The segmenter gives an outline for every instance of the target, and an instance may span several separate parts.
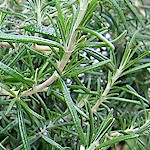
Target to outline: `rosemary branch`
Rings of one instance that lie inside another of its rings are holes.
[[[80,9],[75,23],[72,31],[68,45],[64,51],[64,53],[61,61],[57,64],[59,69],[61,72],[62,73],[69,60],[72,53],[75,49],[76,37],[76,32],[77,32],[76,30],[80,24],[86,12],[88,5],[88,4],[87,0],[82,0],[80,3]],[[27,90],[22,93],[21,96],[28,96],[37,92],[39,92],[49,86],[59,78],[59,75],[56,70],[49,79],[48,79],[42,83],[36,86],[32,89]]]

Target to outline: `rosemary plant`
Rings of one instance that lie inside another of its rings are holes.
[[[0,149],[5,150],[53,150],[57,149],[64,150],[100,150],[148,150],[150,146],[150,50],[150,5],[148,0],[54,0],[0,0]]]

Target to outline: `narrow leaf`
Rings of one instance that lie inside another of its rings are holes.
[[[119,102],[132,103],[137,105],[141,105],[141,102],[137,100],[128,99],[124,98],[116,97],[109,97],[106,99],[110,100],[119,101]],[[146,103],[145,105],[147,106]]]
[[[77,131],[79,136],[79,137],[84,145],[86,145],[86,141],[85,136],[80,123],[79,118],[77,114],[77,112],[74,106],[74,104],[71,97],[66,85],[64,81],[60,79],[60,81],[62,88],[63,93],[66,103],[71,115]]]
[[[150,67],[150,63],[146,63],[146,64],[139,65],[139,66],[132,68],[128,70],[123,73],[122,74],[123,77],[124,75],[132,73],[141,69]]]
[[[0,142],[0,149],[3,150],[8,150],[3,146]]]
[[[135,38],[139,40],[141,40],[144,41],[142,40],[150,41],[150,35],[140,34],[138,34]]]
[[[38,132],[38,134],[33,135],[35,136],[31,136],[30,135],[29,140],[30,145],[31,145],[36,142],[41,138],[41,136]],[[23,144],[20,145],[13,150],[22,150],[23,146]]]
[[[28,105],[23,101],[21,100],[19,101],[21,105],[22,105],[24,109],[32,115],[39,119],[44,120],[45,120],[45,118],[38,114],[28,107]]]
[[[59,27],[59,29],[61,34],[60,34],[62,37],[63,42],[65,43],[66,39],[66,34],[65,30],[66,30],[65,20],[61,9],[60,2],[58,1],[56,1],[56,6],[58,14],[58,18],[57,19]]]
[[[107,64],[106,64],[111,70],[115,70],[115,66],[113,62],[107,57],[103,55],[100,53],[99,53],[92,49],[87,48],[87,49],[83,51],[89,52],[87,53],[90,54],[95,58],[100,61],[108,60],[111,62]]]
[[[0,69],[2,70],[13,77],[15,79],[17,80],[15,81],[19,81],[27,84],[31,86],[31,84],[32,86],[34,82],[31,80],[26,78],[21,74],[19,73],[15,70],[11,68],[4,64],[5,63],[0,62]]]
[[[91,107],[88,101],[87,103],[87,107],[89,115],[90,131],[89,140],[89,146],[92,142],[92,141],[94,133],[94,119]]]
[[[140,95],[136,92],[126,89],[128,88],[118,87],[114,87],[117,89],[121,89],[119,90],[125,91],[135,96],[141,100],[142,100],[148,104],[149,104],[149,101],[147,99]]]
[[[31,149],[30,146],[29,142],[27,138],[27,134],[25,128],[25,124],[24,123],[22,109],[20,104],[18,102],[17,105],[17,111],[19,126],[19,132],[20,132],[23,145],[24,150],[30,150]]]
[[[103,121],[99,127],[93,139],[95,140],[93,141],[100,140],[110,128],[112,125],[115,119],[112,117],[113,110],[111,110],[108,115],[106,119],[104,120]]]
[[[1,83],[0,84],[1,89],[0,87],[0,93],[4,94],[3,93],[4,90],[4,92],[8,92],[8,96],[9,95],[11,95],[15,97],[16,97],[16,94],[12,91],[11,91],[9,87]],[[11,94],[9,94],[9,93],[10,93]],[[7,93],[6,93],[6,94],[7,94]]]
[[[83,73],[89,70],[91,70],[104,65],[110,62],[110,60],[106,60],[101,62],[88,66],[79,68],[73,72],[72,72],[66,75],[69,76],[75,76],[79,74]]]
[[[12,61],[8,64],[9,67],[13,66],[24,54],[25,56],[26,48],[25,47],[21,49],[17,54],[17,56],[16,54]]]
[[[15,126],[18,124],[18,120],[16,118],[15,120],[10,122],[7,126],[4,126],[6,127],[2,129],[1,127],[0,134],[0,135],[3,134],[7,134],[9,130],[10,130]]]
[[[143,21],[138,12],[137,11],[130,2],[129,0],[124,0],[128,7],[132,12],[140,23],[145,29],[146,27],[146,26]]]
[[[114,43],[119,43],[124,37],[125,39],[125,37],[127,34],[127,30],[124,31],[124,32],[120,34],[117,38],[112,41]]]
[[[128,63],[125,67],[124,69],[126,69],[130,67],[131,66],[136,63],[148,54],[149,53],[145,52],[139,55],[139,56],[132,60],[128,62]]]
[[[150,121],[148,121],[136,131],[134,132],[137,134],[142,134],[144,131],[148,131],[150,128]]]
[[[22,35],[14,35],[10,34],[0,33],[0,41],[6,41],[15,42],[13,41],[17,42],[30,43],[34,43],[44,45],[59,47],[59,48],[63,48],[62,45],[54,41],[46,39],[39,37],[32,36]]]
[[[51,145],[57,149],[62,150],[64,149],[61,145],[55,142],[55,141],[44,135],[42,135],[42,139],[43,139]]]
[[[10,100],[12,101],[10,102],[6,112],[5,115],[7,115],[9,113],[16,101],[16,99],[12,99],[14,100]]]
[[[128,29],[127,20],[126,22],[126,17],[125,17],[123,12],[121,8],[117,2],[115,1],[117,0],[111,0],[111,2],[115,8],[115,9],[118,13],[120,17],[120,18],[122,21],[122,22],[126,29]]]
[[[86,28],[82,27],[79,27],[78,30],[82,30],[96,36],[97,37],[104,42],[113,50],[115,49],[114,45],[109,41],[101,34],[96,31]]]
[[[131,139],[139,137],[139,135],[137,134],[133,135],[125,135],[113,138],[114,139],[104,142],[97,147],[96,150],[98,150],[103,147],[110,146],[116,143],[118,143],[122,141]]]

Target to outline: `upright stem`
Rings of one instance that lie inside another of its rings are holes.
[[[74,25],[70,38],[68,45],[65,50],[63,56],[61,60],[58,64],[58,67],[61,72],[63,72],[64,69],[67,64],[72,53],[75,49],[76,35],[77,30],[76,32],[76,30],[80,24],[86,12],[88,4],[87,0],[82,0],[80,3],[80,8],[77,19]],[[23,92],[21,96],[28,96],[37,92],[39,92],[47,87],[57,80],[59,77],[59,75],[56,70],[49,79],[48,79],[44,82],[36,86],[32,89],[27,90]]]
[[[108,82],[104,91],[97,102],[96,103],[92,108],[92,111],[95,112],[96,112],[96,111],[104,100],[108,97],[107,96],[115,82],[117,81],[121,74],[123,70],[122,66],[121,68],[120,66],[119,69],[117,69],[116,73],[112,76],[111,80]]]
[[[42,24],[42,20],[41,7],[41,2],[39,0],[37,3],[37,11],[36,9],[37,13],[37,21],[38,25],[41,25]]]

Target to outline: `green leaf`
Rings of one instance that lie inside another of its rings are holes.
[[[89,33],[96,36],[97,37],[104,42],[113,50],[115,49],[114,45],[109,41],[101,34],[96,31],[83,27],[78,27],[78,30],[81,30]]]
[[[54,32],[55,30],[56,37],[58,42],[60,42],[60,35],[58,31],[58,29],[55,23],[55,22],[52,17],[48,14],[45,15],[49,18],[49,19],[53,27]]]
[[[78,50],[85,48],[83,49],[87,48],[91,48],[89,47],[94,48],[99,48],[107,46],[108,45],[104,42],[90,42],[87,40],[88,41],[84,41],[77,44],[76,49],[80,49]]]
[[[108,115],[106,119],[105,120],[104,119],[96,132],[95,136],[93,137],[93,141],[100,140],[111,127],[115,120],[112,116],[112,114],[113,110],[111,110]]]
[[[126,18],[123,11],[119,5],[116,0],[111,0],[111,2],[115,8],[115,9],[118,13],[120,17],[120,18],[122,21],[123,25],[124,25],[126,30],[128,30],[128,25],[126,19]]]
[[[92,56],[98,60],[101,61],[108,60],[111,62],[107,64],[106,64],[111,70],[115,70],[115,66],[113,62],[107,57],[103,55],[100,53],[99,53],[93,49],[88,48],[83,51],[89,52],[87,53],[92,55],[90,56]]]
[[[131,11],[136,17],[140,24],[145,28],[146,28],[146,25],[144,23],[142,19],[142,16],[141,18],[138,12],[133,6],[130,1],[126,0],[124,0],[128,7]]]
[[[120,143],[119,142],[131,139],[139,137],[139,135],[138,134],[134,134],[132,135],[124,135],[116,137],[111,140],[104,142],[97,147],[96,146],[96,150],[98,150],[102,148],[103,147],[110,146],[116,143]]]
[[[21,74],[19,73],[15,70],[11,68],[4,64],[5,63],[0,62],[0,69],[2,70],[13,77],[15,79],[17,80],[15,81],[20,81],[21,82],[30,85],[28,86],[32,86],[34,82],[35,81],[29,80],[31,79],[26,78]]]
[[[89,117],[79,108],[75,105],[74,106],[76,110],[79,114],[87,119],[89,119]],[[63,96],[59,95],[56,91],[52,90],[52,94],[54,95],[59,99],[64,102],[66,101],[64,99]]]
[[[3,150],[8,150],[3,146],[0,142],[0,149]]]
[[[39,133],[37,134],[36,134],[28,138],[29,140],[30,145],[31,145],[37,141],[40,140],[41,136]],[[23,146],[23,144],[20,145],[16,148],[13,150],[22,150]]]
[[[106,60],[101,62],[88,66],[84,67],[81,67],[77,69],[73,72],[66,74],[66,76],[77,76],[77,75],[85,72],[99,67],[104,65],[110,62],[110,60]]]
[[[21,13],[17,13],[13,11],[8,10],[0,9],[0,12],[10,15],[12,15],[18,17],[22,19],[25,19],[27,17]]]
[[[87,119],[89,119],[89,117],[79,108],[75,105],[74,106],[75,108],[78,113],[82,116]]]
[[[150,35],[140,34],[138,34],[135,38],[139,40],[145,41],[149,41],[150,39]]]
[[[94,119],[91,107],[88,101],[87,102],[87,107],[89,115],[89,123],[90,127],[89,132],[89,144],[88,142],[89,146],[92,142],[93,137],[95,129],[94,126]]]
[[[51,145],[57,149],[62,150],[66,149],[64,148],[59,144],[55,142],[55,141],[44,135],[42,135],[42,139],[43,139]]]
[[[128,62],[128,63],[125,67],[124,69],[126,69],[138,62],[140,60],[148,54],[147,52],[143,52],[143,53],[139,55],[139,56],[132,60]]]
[[[131,103],[139,105],[141,105],[141,102],[137,100],[127,99],[127,98],[113,97],[107,97],[108,100],[112,100],[126,103]],[[144,105],[149,106],[147,104]]]
[[[133,133],[137,134],[141,134],[146,131],[150,132],[149,131],[150,127],[150,121],[147,121],[144,125],[139,128],[138,129],[138,130]]]
[[[76,62],[77,63],[70,65],[71,64],[67,64],[71,66],[66,68],[65,68],[64,72],[66,73],[64,74],[69,74],[67,73],[72,72],[72,70],[76,68],[78,66],[85,61],[85,58],[82,58],[82,59]]]
[[[121,90],[129,93],[135,96],[141,100],[142,100],[148,104],[149,104],[149,101],[145,98],[137,93],[138,92],[131,90],[126,89],[128,88],[119,87],[115,87],[116,89],[120,89]]]
[[[17,54],[17,56],[16,54],[12,61],[9,61],[11,62],[7,65],[10,67],[12,67],[20,58],[21,60],[21,57],[25,55],[26,51],[26,48],[24,46]]]
[[[77,90],[81,89],[87,93],[90,94],[90,90],[85,87],[86,86],[80,85],[69,85],[68,87],[74,90],[75,89],[79,89]]]
[[[20,104],[19,103],[15,103],[17,104],[17,110],[18,120],[19,126],[19,130],[21,137],[23,145],[24,150],[30,150],[31,149],[30,146],[27,136],[26,129],[25,131],[25,126],[23,117],[22,108]]]
[[[61,34],[60,34],[62,38],[64,44],[66,41],[66,31],[65,33],[66,29],[66,26],[64,17],[61,9],[60,2],[61,1],[56,1],[56,5],[58,16],[57,20],[58,20],[59,29]]]
[[[30,32],[33,33],[39,33],[43,35],[47,35],[48,36],[52,39],[57,38],[54,36],[56,36],[54,28],[53,29],[52,25],[47,26],[43,25],[32,24],[25,26],[19,28],[21,29],[25,29],[25,30]]]
[[[119,43],[124,37],[125,39],[125,37],[127,34],[127,30],[126,30],[120,34],[117,38],[112,41],[114,43]]]
[[[43,99],[42,99],[38,93],[35,94],[39,101],[41,105],[45,111],[46,114],[45,115],[47,114],[47,116],[50,120],[51,116],[50,118],[50,113],[48,108],[46,104],[45,104]]]
[[[37,51],[26,45],[25,46],[29,51],[30,49],[30,53],[34,55],[38,58],[46,60],[48,57],[49,59],[49,57]]]
[[[80,139],[84,145],[86,145],[86,141],[84,133],[81,126],[79,118],[77,114],[77,112],[74,106],[74,102],[73,102],[69,92],[65,83],[61,78],[60,81],[62,88],[63,93],[66,103],[71,115],[77,131]]]
[[[75,63],[76,63],[77,58],[78,60],[78,53],[74,53],[76,54],[72,55],[72,57],[70,61],[65,68],[65,72],[67,70],[71,70],[68,68],[71,68],[74,64]]]
[[[136,67],[132,67],[134,68],[129,69],[126,71],[122,73],[122,76],[133,73],[141,69],[150,67],[150,63],[146,63],[146,64],[139,65]]]
[[[9,133],[7,132],[12,129],[14,128],[12,127],[14,127],[18,124],[18,120],[16,119],[13,121],[12,121],[6,126],[2,129],[0,131],[0,135],[3,134]]]
[[[34,69],[33,60],[29,51],[30,50],[27,50],[27,54],[29,66],[33,75],[34,72]]]
[[[91,0],[89,4],[85,15],[80,24],[80,25],[85,26],[86,26],[86,25],[91,19],[93,15],[94,9],[95,11],[97,4],[98,6],[98,0]],[[87,1],[87,3],[88,3],[88,2]]]
[[[15,42],[30,43],[34,43],[44,45],[53,46],[61,48],[63,48],[61,44],[51,40],[46,39],[39,37],[32,36],[22,35],[16,35],[10,34],[0,33],[0,41],[6,41]]]
[[[3,89],[5,90],[9,93],[11,93],[9,94],[15,97],[16,97],[16,95],[12,90],[11,91],[9,87],[1,83],[0,84],[0,88],[1,86],[0,90],[0,94],[3,90]],[[2,89],[1,89],[1,88],[2,88]]]
[[[6,112],[5,115],[7,115],[9,113],[16,101],[16,97],[15,99],[11,100],[11,102],[10,102]]]
[[[19,101],[21,105],[22,105],[25,110],[35,117],[41,120],[45,120],[45,118],[35,112],[28,107],[28,105],[23,101],[21,100]]]
[[[120,65],[121,68],[124,68],[126,64],[127,64],[130,57],[131,51],[130,47],[128,46],[130,45],[129,42],[128,42],[125,49],[122,59]]]

